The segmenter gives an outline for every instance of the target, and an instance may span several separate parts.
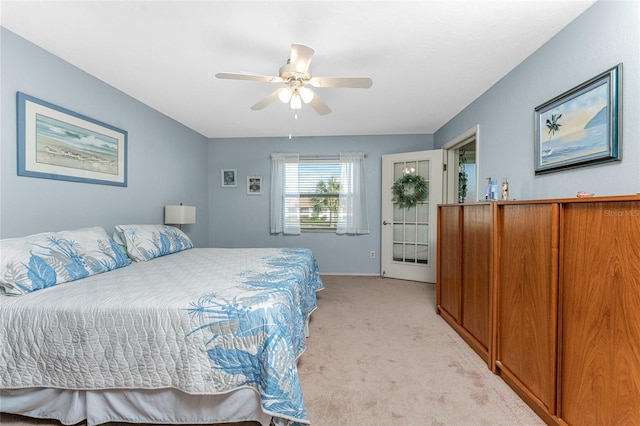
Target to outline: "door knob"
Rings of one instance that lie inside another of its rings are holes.
[[[384,222],[383,220],[383,225],[388,225],[392,223],[388,222],[385,220]]]

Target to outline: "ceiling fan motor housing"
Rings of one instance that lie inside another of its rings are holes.
[[[291,65],[288,61],[288,63],[282,66],[279,70],[279,75],[285,82],[296,81],[303,83],[309,80],[311,76],[309,72],[303,73],[305,72],[300,72],[292,69]]]

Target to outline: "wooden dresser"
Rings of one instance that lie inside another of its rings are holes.
[[[548,424],[571,425],[640,425],[640,196],[618,196],[575,199],[562,199],[438,205],[438,257],[437,312],[482,356],[490,369],[501,376]]]

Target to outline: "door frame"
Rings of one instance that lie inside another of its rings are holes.
[[[471,138],[475,137],[475,145],[476,155],[475,159],[477,172],[480,168],[479,147],[480,138],[479,125],[477,124],[443,145],[444,157],[444,162],[448,172],[444,180],[443,197],[443,203],[457,203],[457,178],[459,169],[458,160],[458,148],[468,143]],[[479,197],[479,174],[476,172],[476,178],[475,185],[477,197]],[[480,201],[479,200],[468,200],[470,201]]]

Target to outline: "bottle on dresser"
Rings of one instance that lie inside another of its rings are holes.
[[[501,189],[501,199],[504,200],[508,200],[509,198],[509,186],[507,178],[503,178],[502,180]]]

